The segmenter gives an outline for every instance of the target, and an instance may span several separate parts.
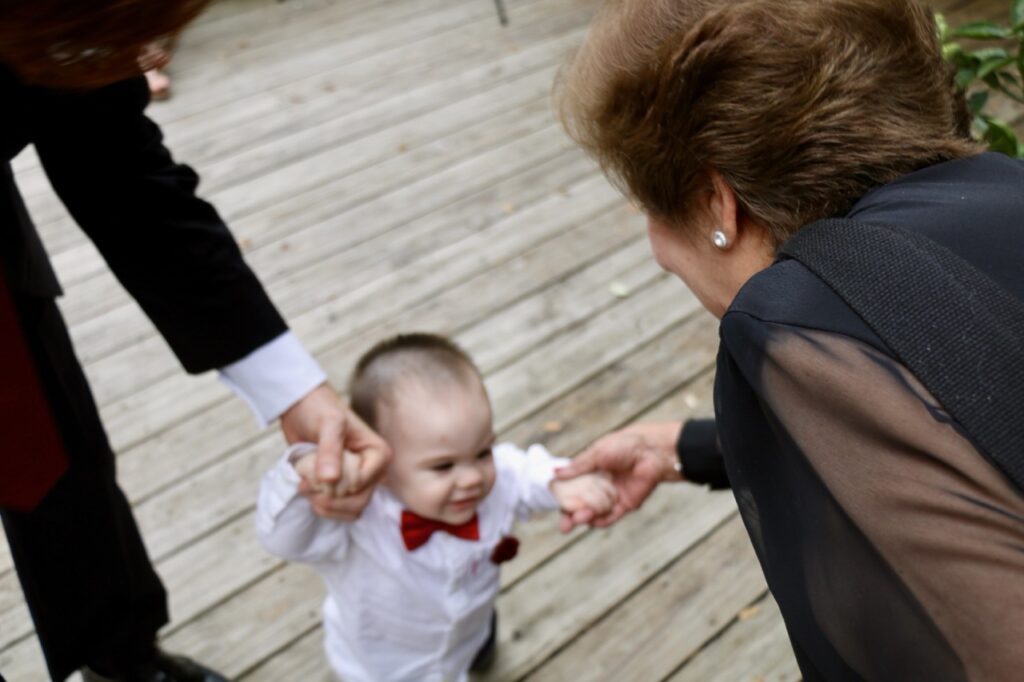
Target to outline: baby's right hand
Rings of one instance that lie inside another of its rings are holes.
[[[320,481],[316,475],[316,453],[311,453],[303,456],[293,463],[294,468],[303,480],[309,493],[316,494],[324,494],[338,499],[360,488],[359,468],[360,460],[356,454],[344,450],[342,457],[342,468],[341,475],[335,484]]]

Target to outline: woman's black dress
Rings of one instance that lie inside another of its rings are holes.
[[[918,380],[894,359],[884,344],[834,292],[796,261],[786,260],[761,272],[746,284],[722,319],[715,391],[716,423],[688,422],[681,435],[678,449],[689,480],[731,486],[771,590],[780,607],[803,675],[807,680],[1024,680],[1024,494],[987,461]],[[860,221],[914,228],[960,255],[1016,297],[1024,301],[1024,163],[993,153],[921,169],[864,196],[847,216]]]

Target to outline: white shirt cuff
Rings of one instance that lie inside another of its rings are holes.
[[[217,371],[219,379],[249,405],[261,427],[266,426],[315,388],[326,381],[326,375],[314,359],[292,332],[286,331],[271,341],[261,346],[243,358]]]

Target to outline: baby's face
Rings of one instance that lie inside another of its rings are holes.
[[[496,473],[491,448],[495,440],[490,404],[483,387],[477,382],[468,386],[428,387],[416,381],[410,381],[400,390],[396,404],[379,409],[379,423],[381,434],[393,448],[394,455],[384,482],[409,510],[421,516],[451,524],[460,524],[470,520],[483,500],[493,487]]]

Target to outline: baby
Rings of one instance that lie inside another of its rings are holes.
[[[346,523],[318,517],[298,490],[302,478],[316,488],[311,445],[294,445],[263,479],[258,505],[257,532],[268,550],[284,558],[312,565],[326,582],[327,594],[323,609],[326,654],[332,667],[346,682],[465,680],[469,670],[483,669],[494,656],[496,621],[494,606],[499,590],[499,563],[514,557],[519,542],[510,534],[516,520],[527,518],[535,511],[559,509],[569,513],[586,508],[602,513],[611,509],[616,493],[608,480],[594,475],[556,482],[552,472],[568,461],[555,458],[538,444],[524,451],[511,444],[495,444],[490,402],[479,372],[466,354],[449,340],[428,334],[409,334],[387,340],[372,348],[357,364],[348,389],[353,409],[392,446],[394,457],[383,480],[357,522]]]

